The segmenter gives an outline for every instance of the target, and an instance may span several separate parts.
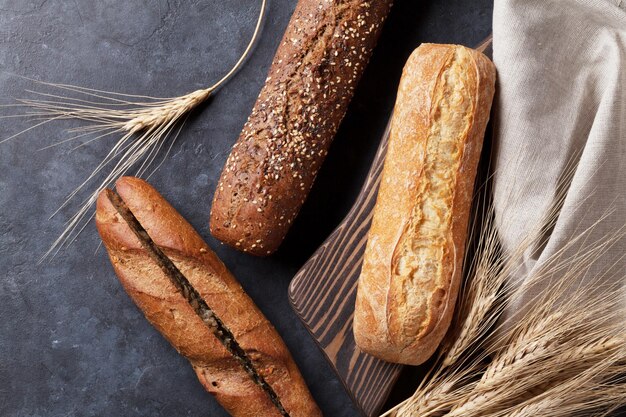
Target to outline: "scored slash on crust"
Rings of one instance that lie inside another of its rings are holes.
[[[190,305],[194,311],[220,342],[233,356],[241,365],[254,382],[267,394],[272,403],[278,410],[283,417],[289,417],[277,394],[256,369],[253,362],[242,347],[238,343],[230,329],[219,318],[189,281],[173,262],[156,244],[123,200],[120,195],[110,189],[106,189],[106,196],[112,205],[138,239],[150,258],[154,261],[170,280]]]

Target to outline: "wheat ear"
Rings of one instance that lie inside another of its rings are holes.
[[[82,191],[105,171],[109,171],[87,198],[82,201],[78,209],[66,222],[64,230],[40,260],[56,255],[60,249],[72,243],[80,234],[91,218],[90,213],[100,191],[112,185],[117,178],[126,174],[135,167],[135,176],[145,176],[151,167],[150,174],[159,168],[168,155],[180,132],[189,113],[203,103],[231,78],[241,67],[250,54],[259,37],[266,8],[267,0],[262,0],[258,17],[251,39],[237,61],[227,73],[211,86],[179,97],[164,98],[116,93],[71,85],[34,81],[55,91],[51,93],[27,90],[39,97],[35,99],[18,99],[16,104],[9,105],[4,108],[24,108],[28,110],[22,114],[7,115],[3,118],[24,117],[35,122],[32,126],[1,141],[0,144],[56,120],[77,120],[88,122],[89,125],[69,130],[71,137],[45,148],[84,138],[88,140],[73,149],[79,148],[100,139],[114,135],[120,136],[98,166],[66,197],[64,202],[49,218],[53,217],[75,200]],[[171,136],[170,141],[160,163],[153,167],[154,162]]]
[[[598,317],[607,309],[621,314],[612,313],[615,320],[624,314],[617,297],[612,300],[591,298],[593,305],[582,303],[573,304],[538,320],[511,340],[501,352],[497,353],[478,383],[473,385],[470,397],[460,400],[447,416],[483,416],[519,403],[526,398],[533,398],[549,388],[562,384],[619,351],[626,340],[617,326],[605,324],[606,317]],[[577,315],[575,307],[586,310]],[[521,322],[525,324],[528,319],[524,318]]]

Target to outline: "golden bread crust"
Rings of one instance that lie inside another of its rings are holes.
[[[279,335],[223,264],[192,227],[154,188],[144,181],[136,178],[123,177],[116,184],[117,192],[125,203],[153,240],[172,261],[231,332],[238,343],[252,361],[257,371],[274,390],[290,416],[321,416],[295,363]],[[103,192],[97,202],[96,224],[117,275],[129,295],[156,329],[184,356],[190,361],[203,386],[212,393],[232,416],[281,416],[267,395],[252,379],[196,313],[168,277],[148,255],[137,238]]]
[[[355,340],[362,350],[388,361],[414,365],[421,364],[434,353],[450,324],[461,280],[464,250],[475,177],[494,92],[496,68],[482,53],[460,46],[450,45],[422,44],[409,58],[403,72],[393,116],[387,153],[358,287],[354,324]]]

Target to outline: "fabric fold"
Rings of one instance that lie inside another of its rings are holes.
[[[593,225],[606,215],[605,219],[592,228],[582,245],[589,245],[626,226],[626,11],[624,2],[613,0],[496,0],[494,8],[493,33],[493,54],[498,73],[494,146],[494,202],[498,231],[505,251],[514,251],[528,234],[543,220],[562,192],[565,196],[554,228],[547,233],[545,242],[527,249],[513,280],[520,282],[537,271],[575,236]],[[624,285],[626,239],[622,238],[605,253],[600,261],[596,262],[585,279],[593,279],[614,266],[604,280]],[[510,307],[509,313],[523,308],[543,286],[539,286]]]

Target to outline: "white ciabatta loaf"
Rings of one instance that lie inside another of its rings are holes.
[[[464,251],[476,172],[494,93],[495,69],[491,61],[480,52],[457,45],[423,44],[413,52],[405,66],[399,88],[393,116],[387,153],[358,287],[354,325],[355,340],[361,350],[387,361],[415,365],[423,363],[434,353],[450,325],[461,280]]]

